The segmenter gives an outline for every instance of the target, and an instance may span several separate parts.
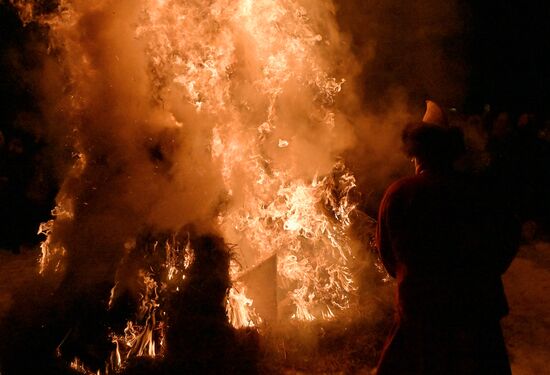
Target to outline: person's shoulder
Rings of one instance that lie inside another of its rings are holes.
[[[385,195],[390,196],[399,195],[410,191],[423,184],[423,180],[422,176],[416,175],[401,178],[397,180],[390,184],[386,191]]]

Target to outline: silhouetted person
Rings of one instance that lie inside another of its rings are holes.
[[[398,280],[396,323],[385,346],[378,368],[378,375],[417,374],[511,374],[499,319],[507,313],[507,304],[500,276],[507,269],[517,250],[518,229],[513,220],[508,220],[507,212],[499,212],[487,194],[482,193],[481,185],[455,171],[453,164],[464,151],[464,139],[459,129],[446,127],[443,112],[430,101],[423,122],[409,125],[403,133],[404,150],[414,160],[416,175],[395,181],[387,190],[380,206],[377,234],[377,243],[381,258],[389,274]]]

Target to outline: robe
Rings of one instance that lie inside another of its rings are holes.
[[[519,237],[519,227],[506,207],[488,187],[473,180],[449,171],[445,173],[425,170],[419,174],[398,180],[387,189],[380,206],[377,233],[377,244],[381,259],[388,273],[397,280],[397,306],[394,326],[383,351],[378,368],[378,374],[511,374],[499,320],[508,313],[501,277],[516,253]]]

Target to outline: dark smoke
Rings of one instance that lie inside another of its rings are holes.
[[[337,15],[340,29],[350,36],[350,46],[357,64],[352,85],[357,96],[355,102],[346,104],[352,115],[357,141],[346,157],[353,170],[365,199],[364,207],[370,215],[375,215],[381,194],[392,180],[412,172],[409,162],[400,151],[400,133],[406,122],[421,120],[424,109],[424,99],[434,100],[446,108],[461,107],[465,92],[465,84],[468,72],[465,62],[466,27],[468,20],[468,8],[464,3],[457,1],[442,2],[433,0],[425,0],[413,2],[367,0],[369,1],[337,1]]]

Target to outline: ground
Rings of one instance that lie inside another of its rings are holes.
[[[505,275],[504,282],[510,306],[510,313],[503,321],[503,327],[512,365],[513,375],[537,375],[550,373],[550,365],[547,360],[550,356],[550,344],[547,339],[550,335],[550,266],[550,242],[533,242],[522,246],[518,255]],[[20,314],[30,319],[41,309],[32,307],[45,304],[55,284],[55,280],[45,280],[36,274],[38,250],[29,250],[17,255],[4,251],[0,251],[0,331],[12,323],[7,319],[9,310],[16,306],[22,306]],[[288,374],[303,374],[325,372],[319,369],[319,362],[311,367],[305,362],[296,367],[283,361],[276,366]],[[349,342],[335,346],[351,352],[334,356],[334,358],[352,358],[359,353],[374,353],[378,351],[365,352],[358,348],[350,347]],[[370,371],[368,364],[372,364],[375,358],[358,361],[358,366],[352,366],[355,370],[363,364],[364,368],[357,372],[366,374]],[[345,339],[346,333],[332,335],[339,340],[350,341]],[[368,329],[368,323],[355,325],[363,330]],[[365,340],[357,340],[357,333],[353,340],[363,346]],[[323,353],[323,340],[320,340],[320,347],[315,350]],[[378,346],[382,343],[384,337],[380,337],[376,344]],[[365,337],[372,341],[372,335],[365,333]],[[344,367],[339,373],[345,373],[348,367]],[[335,368],[331,366],[329,373],[334,373]],[[326,326],[322,332],[328,331]],[[298,360],[293,363],[303,362]]]
[[[550,335],[550,286],[550,243],[542,242],[536,242],[522,246],[521,250],[504,277],[504,281],[510,307],[510,313],[503,321],[504,332],[511,360],[513,375],[527,375],[550,374],[550,364],[548,360],[550,356],[550,343],[548,339]]]

